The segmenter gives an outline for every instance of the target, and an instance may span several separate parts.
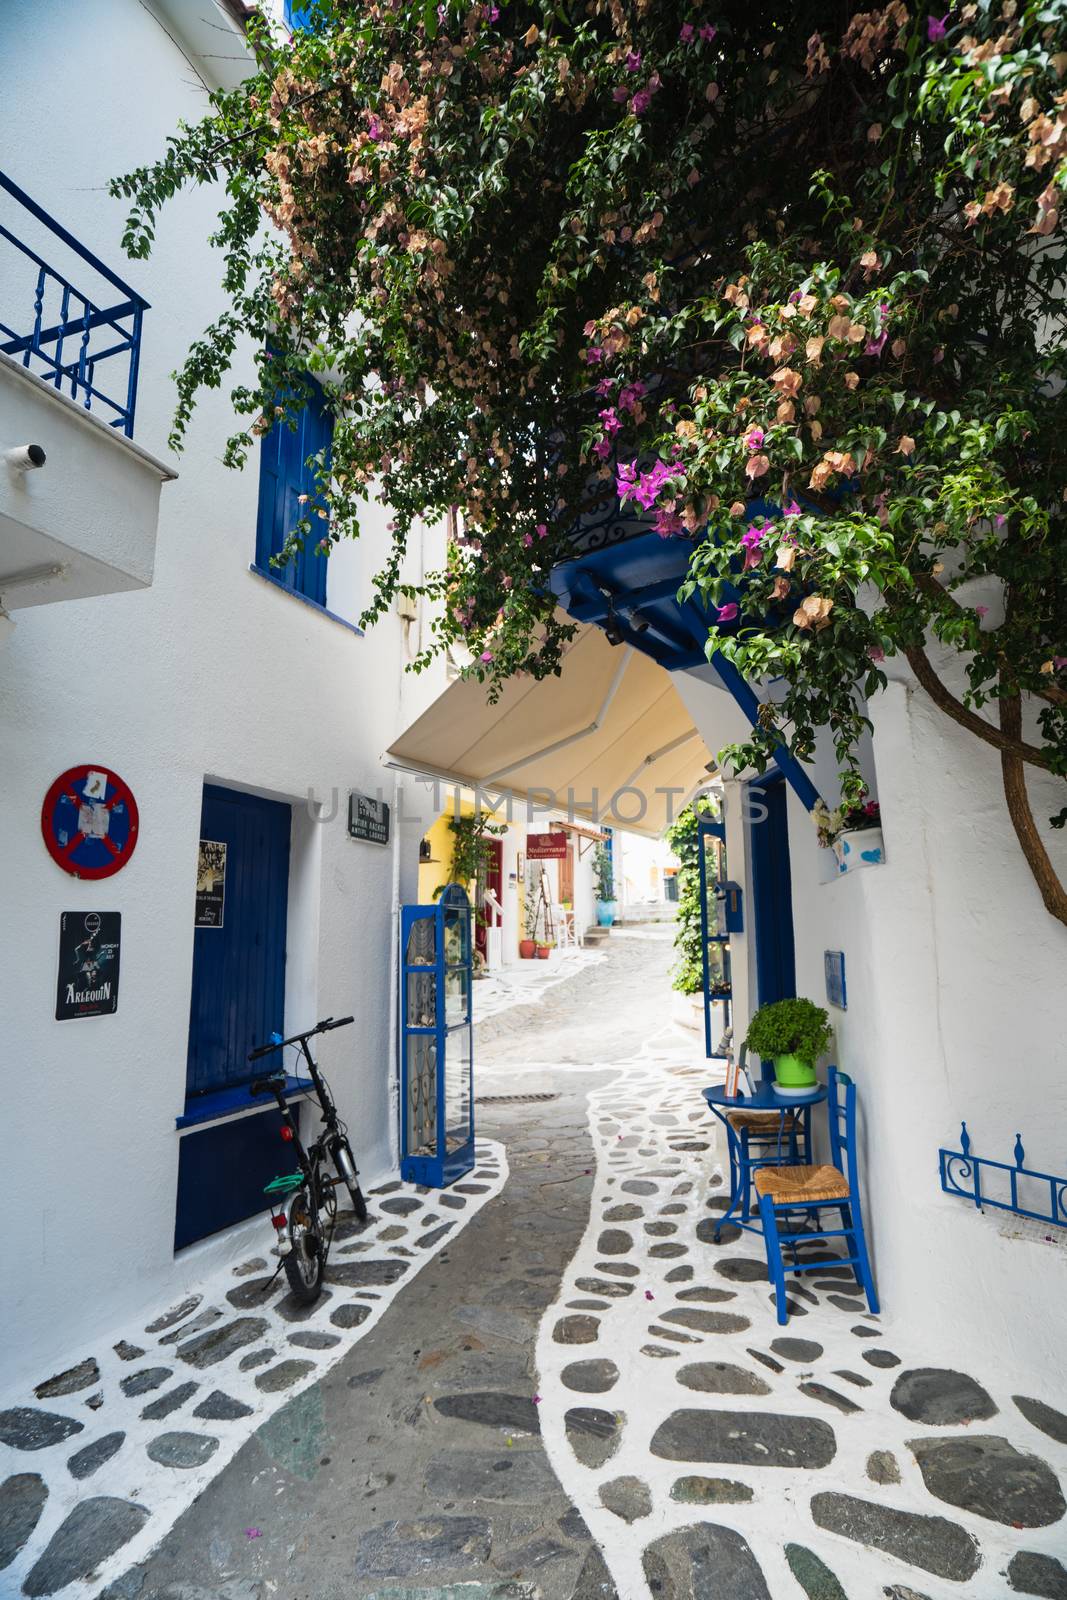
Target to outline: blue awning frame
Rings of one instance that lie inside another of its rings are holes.
[[[711,665],[752,728],[758,725],[760,703],[754,691],[731,661],[719,649],[708,656],[706,646],[709,628],[717,623],[717,609],[705,603],[698,594],[679,602],[678,592],[687,575],[692,548],[690,541],[629,527],[624,538],[582,550],[553,567],[548,581],[560,605],[575,621],[600,627],[614,645],[627,645],[647,655],[671,673]],[[774,754],[775,765],[809,812],[821,796],[802,764],[781,745]],[[746,507],[748,515],[770,515],[780,509],[760,499]],[[741,600],[739,588],[726,583],[719,605]],[[727,635],[735,630],[735,624],[719,625]]]

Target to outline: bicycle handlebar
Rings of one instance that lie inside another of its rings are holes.
[[[351,1024],[355,1020],[353,1015],[337,1019],[331,1017],[321,1020],[312,1028],[287,1039],[277,1039],[253,1049],[249,1054],[247,1060],[253,1061],[291,1044],[302,1044],[315,1035]],[[255,1093],[256,1089],[253,1084],[251,1092]]]

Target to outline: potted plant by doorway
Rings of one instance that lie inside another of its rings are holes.
[[[538,941],[536,945],[536,955],[537,959],[548,960],[555,941]]]
[[[522,959],[531,959],[535,957],[536,951],[537,919],[537,905],[528,885],[524,903],[524,935],[519,942],[519,954]]]
[[[831,1029],[827,1011],[806,998],[789,998],[761,1006],[750,1022],[745,1042],[748,1049],[774,1063],[776,1092],[791,1097],[802,1097],[806,1091],[817,1092],[816,1061],[830,1045]]]
[[[594,874],[596,882],[597,910],[597,923],[603,927],[611,927],[615,919],[617,904],[614,897],[614,872],[612,856],[602,843],[597,843],[594,859]]]

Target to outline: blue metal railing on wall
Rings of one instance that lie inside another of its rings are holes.
[[[0,188],[57,240],[94,270],[121,298],[106,306],[97,304],[0,221],[0,236],[32,265],[26,274],[25,303],[0,309],[0,352],[21,360],[22,365],[83,404],[85,409],[104,412],[109,423],[129,437],[133,437],[142,319],[149,304],[63,228],[1,171]],[[121,380],[123,356],[127,357],[124,387]]]
[[[1025,1153],[1020,1134],[1015,1137],[1014,1165],[971,1154],[971,1139],[965,1123],[961,1123],[960,1150],[952,1151],[942,1148],[939,1152],[941,1187],[945,1193],[967,1199],[978,1209],[989,1207],[1059,1227],[1067,1227],[1067,1175],[1052,1175],[1025,1167]]]

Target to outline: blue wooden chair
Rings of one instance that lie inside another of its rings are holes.
[[[845,1239],[849,1254],[834,1258],[834,1264],[851,1264],[858,1284],[863,1288],[871,1312],[877,1314],[879,1308],[870,1265],[861,1212],[856,1145],[856,1087],[848,1075],[831,1066],[828,1075],[828,1109],[832,1164],[809,1166],[762,1166],[754,1173],[769,1273],[774,1287],[778,1324],[785,1325],[788,1319],[785,1272],[817,1271],[827,1264],[825,1256],[819,1261],[800,1259],[797,1245]],[[827,1229],[821,1226],[822,1210],[840,1211],[841,1228]],[[789,1245],[793,1262],[787,1268],[783,1260],[782,1245]],[[779,1221],[793,1231],[780,1231]]]

